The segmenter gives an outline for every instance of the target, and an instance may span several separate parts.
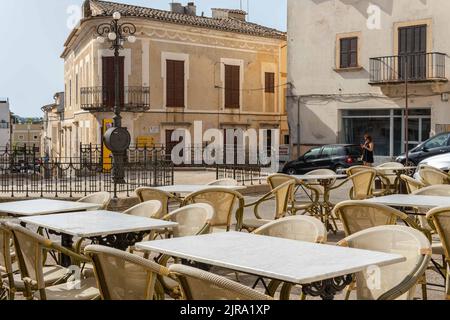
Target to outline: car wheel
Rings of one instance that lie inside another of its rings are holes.
[[[289,175],[296,175],[297,171],[293,168],[290,168],[286,170],[286,173]]]

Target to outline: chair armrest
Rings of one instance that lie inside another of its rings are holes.
[[[76,260],[82,263],[87,263],[91,262],[91,260],[85,256],[63,247],[60,245],[51,241],[49,241],[48,246],[50,249],[55,250]]]

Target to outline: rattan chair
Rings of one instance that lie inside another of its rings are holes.
[[[294,216],[290,217],[285,217],[267,224],[264,226],[252,232],[257,235],[275,237],[314,243],[326,243],[327,239],[327,231],[323,223],[316,218],[308,216]],[[267,286],[267,294],[273,297],[282,282],[277,280],[272,280]],[[293,285],[289,284],[284,284],[283,289],[283,295],[290,295]],[[259,277],[253,287],[254,289],[261,280],[265,286],[263,278]],[[306,299],[306,296],[302,294],[302,299]]]
[[[382,267],[368,268],[366,272],[361,272],[356,275],[356,294],[358,300],[411,300],[414,298],[416,285],[423,277],[431,258],[431,246],[429,241],[422,232],[405,226],[379,226],[356,233],[339,242],[340,246],[380,252],[396,254],[405,257],[406,261],[399,263]]]
[[[334,210],[334,214],[339,217],[343,225],[346,237],[347,236],[375,227],[387,225],[396,225],[399,220],[403,221],[407,225],[426,234],[428,239],[431,241],[431,233],[422,227],[406,214],[391,207],[380,204],[364,202],[365,201],[346,201],[337,205]],[[422,292],[425,300],[427,297],[426,280],[422,280]],[[353,286],[350,286],[345,297],[348,298]]]
[[[425,187],[426,185],[422,182],[411,177],[406,175],[401,175],[401,180],[405,183],[408,194],[410,194],[416,191]]]
[[[288,205],[288,212],[293,215],[300,213],[308,213],[312,215],[317,215],[320,211],[320,207],[319,203],[320,199],[320,194],[321,190],[319,186],[307,184],[300,181],[289,175],[283,174],[273,174],[268,177],[267,181],[272,190],[287,182],[292,180],[296,182],[296,187],[292,189],[292,193],[291,198]],[[309,199],[299,200],[297,195],[300,188]]]
[[[71,282],[71,277],[74,270],[70,268],[66,268],[59,266],[48,266],[46,269],[43,264],[46,251],[57,251],[70,257],[77,263],[84,263],[90,261],[85,257],[75,253],[19,225],[10,223],[6,223],[6,228],[12,233],[19,267],[25,289],[24,297],[30,300],[34,299],[47,300],[91,300],[97,298],[99,294],[94,278],[82,279],[75,279]],[[49,271],[53,273],[53,279],[50,279]],[[78,267],[74,264],[74,268]]]
[[[222,179],[218,180],[208,183],[209,186],[238,186],[239,184],[237,180],[233,179],[225,178],[227,179]]]
[[[181,286],[183,295],[183,299],[191,301],[196,300],[255,300],[259,301],[268,300],[272,300],[272,298],[257,291],[223,277],[201,270],[182,265],[177,264],[170,266],[169,269],[172,275],[177,278]]]
[[[12,236],[8,229],[0,222],[0,292],[2,289],[2,282],[3,284],[3,288],[7,287],[8,297],[10,300],[14,300],[16,291],[24,291],[24,286],[20,276],[13,268],[13,262],[15,254],[12,250],[11,244]],[[16,286],[16,282],[19,283],[18,289]]]
[[[99,204],[99,206],[98,210],[106,210],[111,200],[111,196],[110,193],[106,192],[99,192],[87,196],[78,200],[78,202],[86,203]]]
[[[167,268],[156,263],[138,256],[112,248],[95,245],[90,245],[85,248],[85,254],[91,258],[93,262],[95,275],[102,300],[145,300],[164,299],[163,291],[156,288],[158,276],[168,276],[169,272]]]
[[[332,170],[328,169],[318,169],[309,172],[304,175],[308,176],[312,176],[329,175],[334,175],[337,173]],[[324,192],[324,188],[316,181],[311,180],[307,182],[309,184],[313,185],[311,186],[318,190],[320,195],[323,196]],[[332,186],[333,186],[336,181],[336,179],[333,179],[331,184],[329,185]]]
[[[272,190],[258,200],[252,203],[245,205],[245,208],[249,208],[254,207],[254,211],[255,219],[244,219],[241,226],[241,230],[244,229],[251,232],[261,227],[266,224],[279,219],[285,217],[288,211],[288,206],[291,199],[293,191],[296,185],[296,180],[290,180]],[[259,209],[262,204],[271,200],[275,200],[275,210],[273,218],[270,220],[262,218],[259,212]]]
[[[442,245],[446,263],[447,270],[446,271],[446,299],[450,301],[450,208],[449,207],[445,208],[437,208],[432,210],[427,214],[427,218],[435,227],[440,237]]]
[[[397,189],[397,186],[399,182],[398,180],[398,176],[395,171],[396,170],[387,170],[383,168],[394,168],[403,169],[406,167],[402,164],[397,162],[388,162],[380,165],[375,168],[378,172],[378,176],[382,177],[382,181],[385,181],[385,187],[388,188],[387,192],[392,193],[396,193]],[[389,186],[386,185],[389,183]]]
[[[420,169],[419,172],[420,177],[426,186],[450,184],[450,176],[446,173],[442,171],[440,171],[436,169],[432,169],[426,168],[428,169]]]
[[[164,217],[164,220],[170,221],[178,223],[178,225],[172,229],[170,236],[175,238],[193,236],[207,234],[211,232],[211,223],[215,216],[215,210],[211,205],[203,203],[196,203],[181,208]],[[169,295],[173,297],[179,297],[180,293],[178,289],[178,284],[173,281],[169,278],[160,276],[159,279],[165,291]],[[162,255],[156,259],[160,265],[167,266],[171,258],[169,255]]]
[[[349,182],[353,183],[349,195],[351,200],[364,200],[373,197],[373,191],[374,181],[377,174],[376,170],[370,168],[364,167],[364,170],[360,170],[353,174],[352,174],[346,179],[330,188],[330,191],[336,190],[344,185]],[[352,170],[348,173],[353,172]]]
[[[169,206],[171,202],[176,202],[179,206],[182,202],[176,195],[159,190],[154,188],[147,187],[143,187],[135,190],[135,194],[136,193],[141,202],[144,202],[152,200],[156,200],[160,201],[162,205],[162,209],[158,218],[162,218],[169,213]]]
[[[211,222],[211,226],[213,229],[218,228],[226,228],[226,231],[230,231],[233,223],[232,218],[233,213],[235,212],[237,223],[237,229],[238,231],[242,220],[244,204],[245,203],[244,198],[239,192],[224,188],[216,187],[218,188],[212,188],[196,192],[189,195],[185,198],[182,205],[183,207],[191,204],[200,203],[205,203],[211,205],[214,209],[215,215]]]
[[[162,203],[160,201],[156,200],[151,200],[139,204],[123,212],[125,214],[136,216],[151,218],[157,219],[161,218],[162,207]]]

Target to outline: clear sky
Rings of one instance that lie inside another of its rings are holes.
[[[52,103],[54,92],[64,91],[63,76],[63,62],[60,58],[65,40],[71,31],[69,27],[73,22],[79,11],[82,0],[0,0],[0,97],[9,97],[12,112],[24,117],[33,116],[43,116],[40,108],[44,105]],[[250,21],[286,31],[286,0],[249,0]],[[204,12],[206,16],[211,16],[211,7],[239,8],[241,0],[196,0],[198,14]],[[171,0],[115,0],[119,2],[145,6],[168,10]],[[247,10],[247,0],[242,0],[243,9]],[[189,1],[185,0],[180,2],[184,4]]]

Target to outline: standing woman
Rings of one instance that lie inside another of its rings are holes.
[[[363,145],[361,145],[361,146],[363,150],[363,156],[362,161],[363,159],[364,166],[371,167],[373,167],[372,166],[374,162],[374,145],[372,137],[369,135],[365,135],[365,141]]]

